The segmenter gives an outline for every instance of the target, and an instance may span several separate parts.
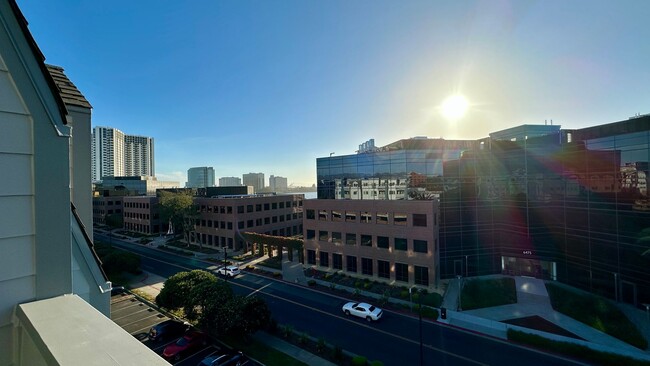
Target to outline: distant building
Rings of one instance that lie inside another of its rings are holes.
[[[261,192],[264,188],[265,186],[265,182],[264,173],[250,173],[246,174],[243,174],[243,185],[246,185],[254,187],[255,193]]]
[[[208,197],[222,196],[235,195],[250,195],[254,194],[253,187],[249,186],[222,186],[218,187],[209,187],[205,189],[200,191],[198,195]]]
[[[235,177],[221,177],[223,178],[219,178],[219,186],[241,186],[242,182],[241,178]]]
[[[140,233],[147,235],[156,234],[167,231],[168,227],[167,222],[161,222],[159,211],[159,198],[155,196],[128,196],[123,198],[123,227],[127,230]]]
[[[273,192],[277,192],[282,193],[287,192],[288,189],[287,178],[278,176],[271,175],[269,179],[269,183],[270,191]]]
[[[97,189],[101,191],[119,189],[126,189],[129,193],[125,195],[155,195],[157,189],[166,188],[178,188],[180,184],[179,182],[169,181],[158,181],[156,177],[146,176],[136,176],[132,177],[104,177],[102,184],[97,186]]]
[[[186,188],[200,188],[211,187],[215,186],[215,173],[213,167],[194,167],[187,170],[187,179]]]
[[[125,134],[116,128],[98,126],[93,129],[92,136],[92,158],[91,165],[93,181],[99,181],[108,176],[155,176],[154,153],[154,143],[153,138],[149,137],[130,135]]]

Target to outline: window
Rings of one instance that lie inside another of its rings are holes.
[[[315,250],[307,250],[307,260],[308,264],[312,265],[316,265],[316,259]]]
[[[256,212],[262,211],[262,204],[256,204]]]
[[[275,202],[271,204],[272,209],[275,210],[277,209],[277,202],[276,204]]]
[[[403,213],[395,213],[394,216],[394,225],[405,226],[407,225],[407,215]]]
[[[312,209],[307,209],[306,212],[306,218],[309,220],[314,220],[315,218],[315,211]]]
[[[244,206],[238,206],[237,211],[237,213],[244,213]]]
[[[427,219],[426,214],[413,214],[413,226],[420,227],[426,227],[427,225]]]
[[[259,218],[257,219],[256,220],[256,226],[261,226],[262,224],[262,220],[263,219]]]
[[[372,236],[370,235],[361,234],[361,246],[372,246]]]
[[[328,241],[328,233],[327,231],[323,231],[319,230],[319,241]]]
[[[243,229],[245,227],[244,225],[244,221],[239,221],[238,223],[238,227],[239,229]]]
[[[368,212],[362,212],[360,216],[361,218],[361,222],[364,223],[371,223],[372,221],[372,215]]]
[[[340,211],[332,211],[331,213],[332,217],[332,221],[342,221],[342,212]]]
[[[376,214],[377,220],[377,224],[388,224],[388,213],[384,212],[380,213],[378,213]]]
[[[272,219],[272,223],[276,223],[278,222],[278,218],[277,216],[273,216]]]
[[[378,277],[382,278],[386,278],[389,279],[390,277],[390,265],[388,261],[379,260],[377,261],[378,273]]]
[[[270,223],[271,220],[270,217],[265,217],[264,220],[265,225],[271,224]]]
[[[282,209],[286,208],[285,207],[285,203],[284,202],[280,202],[279,204],[279,208]]]
[[[356,245],[357,239],[357,235],[353,233],[352,234],[348,233],[346,235],[346,244],[349,245]]]
[[[254,225],[254,221],[252,220],[247,220],[247,228],[253,227]]]
[[[406,251],[407,249],[407,239],[403,238],[395,238],[394,241],[394,249],[397,250]]]
[[[269,203],[265,203],[264,206],[264,210],[267,211],[270,209],[270,205]]]
[[[227,228],[228,230],[232,230],[233,228],[233,223],[231,222],[227,222]]]
[[[346,212],[345,217],[345,221],[348,222],[356,222],[357,214],[356,212]]]
[[[395,280],[398,281],[404,282],[408,282],[408,265],[403,263],[395,263]]]
[[[332,256],[332,267],[333,269],[342,270],[342,254],[333,253]]]
[[[232,214],[233,212],[232,206],[227,206],[227,212],[228,214]]]
[[[246,210],[248,213],[253,212],[253,205],[247,205],[247,209]]]
[[[379,236],[377,238],[377,247],[379,248],[383,248],[388,249],[389,247],[389,237]]]
[[[373,266],[372,259],[370,258],[362,258],[362,274],[372,276],[373,274]]]
[[[346,256],[346,269],[348,272],[352,272],[356,273],[357,271],[357,258],[353,256]]]
[[[327,219],[327,210],[319,210],[319,220],[322,221],[326,221]]]
[[[427,241],[423,240],[414,240],[413,243],[414,249],[413,247],[414,252],[425,253],[429,252],[427,247],[428,245]]]
[[[320,258],[320,266],[325,267],[329,267],[329,254],[330,253],[321,251],[319,252]]]
[[[414,277],[415,275],[414,281],[416,285],[421,285],[428,286],[429,284],[428,272],[428,268],[426,267],[414,266]]]
[[[342,242],[342,233],[340,232],[332,232],[332,243],[339,244],[343,243]]]

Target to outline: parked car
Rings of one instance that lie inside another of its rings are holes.
[[[233,352],[229,353],[225,353],[220,355],[207,357],[203,359],[199,366],[242,366],[247,364],[249,360],[242,352]]]
[[[163,350],[163,358],[176,361],[180,360],[183,355],[195,350],[206,345],[207,343],[207,337],[204,333],[197,331],[188,331],[180,338],[176,342],[169,345]]]
[[[358,317],[363,318],[370,322],[379,320],[383,314],[383,312],[381,309],[367,303],[363,303],[347,302],[342,308],[343,312],[347,315],[353,315]]]
[[[179,337],[185,333],[189,327],[189,324],[181,322],[176,320],[171,319],[152,326],[148,334],[149,339],[153,341],[158,341],[169,340],[174,339]]]
[[[241,272],[238,266],[231,265],[230,266],[220,267],[215,271],[220,275],[222,275],[230,277],[234,277],[240,274]]]

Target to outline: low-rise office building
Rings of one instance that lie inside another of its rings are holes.
[[[154,196],[129,196],[123,198],[124,229],[129,231],[141,233],[146,235],[153,234],[157,234],[166,231],[168,227],[167,223],[161,223],[158,205],[159,198]]]
[[[248,245],[239,233],[252,232],[278,236],[294,236],[302,233],[302,222],[304,194],[294,195],[254,195],[209,197],[197,197],[195,201],[199,209],[199,218],[196,223],[194,241],[213,248],[227,248],[235,251],[248,250]]]
[[[439,206],[437,200],[415,200],[407,201],[375,200],[371,201],[351,200],[321,200],[305,200],[303,227],[306,264],[325,270],[343,271],[348,274],[362,276],[390,283],[431,287],[437,285],[438,275],[438,214]]]

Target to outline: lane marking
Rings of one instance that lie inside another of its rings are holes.
[[[249,297],[253,295],[258,292],[260,292],[264,293],[262,290],[272,285],[274,283],[272,282],[260,288],[253,291],[247,295],[245,296],[248,297]]]

